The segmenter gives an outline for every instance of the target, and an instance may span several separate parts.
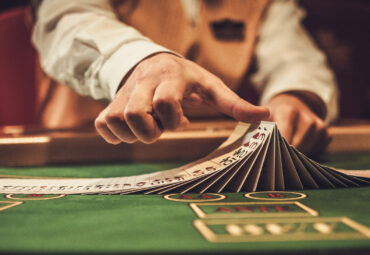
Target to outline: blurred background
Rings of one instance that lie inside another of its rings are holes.
[[[370,119],[370,70],[368,61],[370,60],[370,0],[300,0],[299,4],[307,10],[307,16],[303,23],[318,45],[327,55],[329,64],[336,74],[341,95],[340,102],[340,118]],[[38,67],[37,56],[30,42],[32,18],[28,0],[1,0],[0,5],[0,125],[29,125],[38,123],[36,104],[37,73]]]

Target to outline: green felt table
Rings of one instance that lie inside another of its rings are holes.
[[[224,200],[212,201],[198,195],[187,194],[186,199],[201,199],[201,202],[193,201],[194,205],[190,206],[191,201],[177,201],[167,200],[161,195],[70,195],[55,199],[35,196],[12,196],[18,200],[9,198],[2,194],[0,200],[0,253],[84,253],[109,253],[113,254],[126,253],[233,253],[257,253],[286,254],[295,253],[370,254],[370,248],[370,187],[357,188],[295,191],[308,196],[303,199],[282,191],[280,196],[275,193],[254,194],[257,199],[245,197],[245,193],[224,193]],[[56,177],[105,177],[134,175],[172,168],[186,162],[170,162],[168,163],[153,163],[81,165],[11,168],[0,168],[0,175]],[[370,169],[370,158],[368,152],[338,155],[326,155],[318,159],[322,163],[338,168],[353,169]],[[225,224],[242,228],[253,225],[264,229],[263,234],[250,235],[246,232],[234,236],[229,233]],[[275,224],[285,227],[285,232],[272,234]],[[313,228],[314,223],[325,223],[320,232]],[[206,216],[197,214],[193,207],[203,210]],[[198,229],[200,225],[207,226],[208,232]],[[207,239],[210,230],[216,239]],[[344,218],[349,220],[351,224],[343,223]],[[270,233],[265,224],[270,224]],[[15,205],[4,210],[4,206]],[[292,200],[278,200],[283,198],[289,198]],[[288,208],[281,211],[275,208]],[[334,227],[328,230],[325,226]],[[265,198],[276,200],[263,200]]]

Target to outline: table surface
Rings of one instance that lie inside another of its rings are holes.
[[[145,253],[213,253],[234,252],[291,253],[298,252],[315,253],[327,252],[335,254],[356,252],[366,254],[370,251],[370,187],[359,188],[294,191],[308,196],[301,199],[294,194],[283,192],[279,195],[273,193],[251,194],[255,198],[244,197],[245,193],[223,193],[226,197],[222,200],[214,201],[205,199],[213,196],[201,197],[191,194],[181,198],[191,199],[184,201],[167,200],[161,195],[70,195],[54,199],[49,196],[16,195],[12,196],[0,195],[0,252],[67,253],[128,253],[132,252]],[[166,163],[148,163],[56,166],[12,168],[0,168],[0,177],[18,176],[39,177],[108,177],[134,175],[173,168],[187,162],[170,162]],[[370,158],[368,153],[348,154],[324,155],[317,161],[334,167],[348,169],[370,169]],[[247,226],[263,230],[263,234],[248,235],[247,232],[236,233]],[[231,228],[236,228],[236,232],[227,232]]]
[[[185,130],[179,131],[165,132],[156,143],[144,144],[139,142],[131,144],[122,143],[118,145],[112,145],[105,142],[96,132],[94,128],[52,129],[44,129],[37,127],[8,126],[0,127],[0,166],[26,166],[60,164],[77,164],[109,162],[161,162],[169,160],[196,160],[208,154],[221,144],[232,132],[238,122],[228,119],[220,119],[216,120],[200,120],[191,122]],[[325,152],[332,153],[370,152],[370,120],[356,120],[344,119],[327,130],[332,139]]]

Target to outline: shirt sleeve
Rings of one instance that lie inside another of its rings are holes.
[[[294,0],[275,0],[271,5],[260,28],[259,40],[256,49],[256,54],[258,70],[256,74],[251,79],[261,94],[261,104],[265,104],[274,96],[281,93],[291,91],[308,91],[318,96],[322,102],[322,110],[325,114],[325,121],[329,123],[336,119],[338,114],[338,91],[335,78],[331,70],[328,68],[325,55],[317,48],[308,34],[301,24],[301,20],[305,16],[305,12],[299,8]]]
[[[69,86],[82,95],[87,95],[97,99],[113,99],[122,79],[135,65],[145,58],[155,53],[162,52],[172,52],[167,49],[154,43],[131,27],[124,24],[117,19],[108,0],[44,0],[37,11],[37,20],[34,28],[32,40],[40,55],[40,60],[43,70],[54,79]]]

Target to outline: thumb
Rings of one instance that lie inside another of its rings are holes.
[[[212,86],[210,89],[211,94],[210,101],[216,108],[225,114],[230,116],[241,122],[254,122],[268,119],[270,115],[270,112],[268,108],[254,105],[242,99],[231,90],[226,85],[222,84],[221,86]]]

